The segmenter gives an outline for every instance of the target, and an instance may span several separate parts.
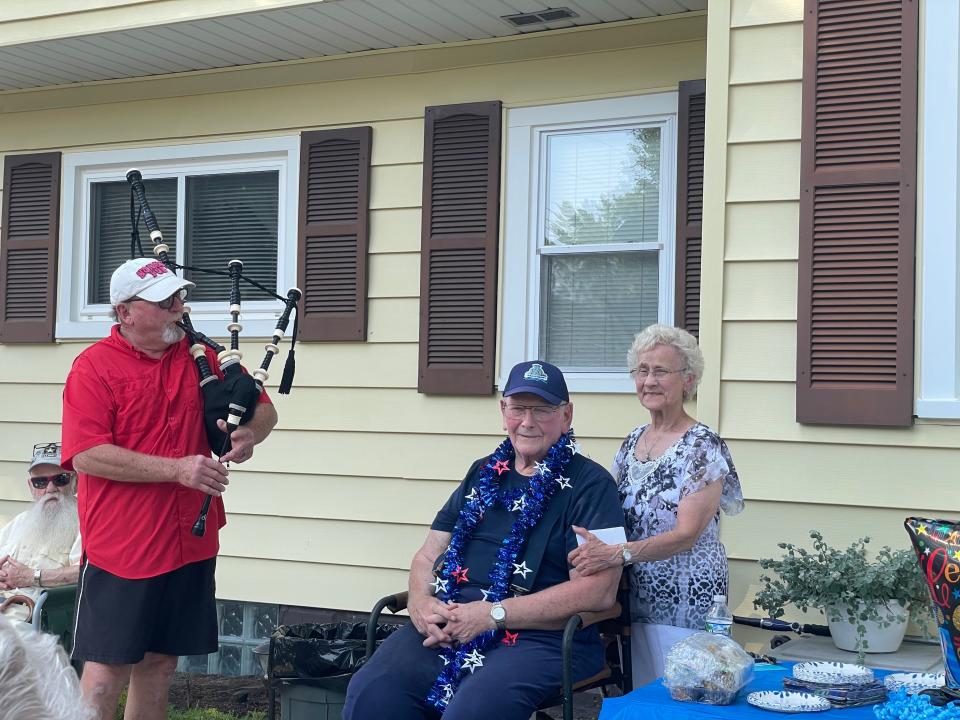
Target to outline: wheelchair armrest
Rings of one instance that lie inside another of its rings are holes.
[[[380,599],[374,607],[369,616],[367,624],[366,639],[366,659],[369,660],[376,648],[376,629],[384,609],[388,610],[394,614],[402,610],[406,609],[408,600],[408,592],[404,591],[395,594],[386,596]]]
[[[382,600],[386,601],[383,607],[394,614],[407,608],[408,598],[408,591],[404,591],[384,598]]]
[[[585,611],[577,614],[580,618],[580,622],[577,629],[585,628],[595,624],[620,617],[622,609],[619,603],[615,603],[610,609],[603,611]]]

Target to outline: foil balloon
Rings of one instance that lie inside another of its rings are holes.
[[[931,597],[945,664],[945,693],[955,699],[960,699],[960,522],[910,517],[905,520],[904,525],[911,539]]]

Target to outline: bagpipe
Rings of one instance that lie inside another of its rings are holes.
[[[289,394],[295,370],[295,345],[298,328],[298,305],[303,293],[294,287],[283,297],[243,274],[243,262],[238,259],[229,260],[226,272],[177,264],[170,256],[157,221],[147,201],[141,173],[135,168],[125,174],[131,189],[131,257],[139,250],[140,257],[144,255],[139,235],[139,219],[141,215],[153,243],[153,252],[161,262],[173,272],[179,269],[230,277],[230,320],[226,326],[230,336],[230,347],[226,348],[194,328],[189,315],[190,309],[185,305],[182,318],[177,324],[184,332],[190,344],[189,352],[194,359],[199,373],[199,382],[204,402],[204,423],[210,448],[221,458],[231,449],[230,434],[253,417],[259,397],[268,378],[270,365],[286,332],[292,313],[294,321],[286,363],[278,390],[279,394]],[[271,339],[265,346],[265,355],[260,366],[249,375],[244,372],[240,364],[242,354],[239,349],[241,301],[241,280],[285,304]],[[192,533],[197,536],[204,536],[207,514],[212,496],[206,495]],[[222,378],[213,371],[204,348],[209,348],[216,353]],[[217,422],[222,419],[226,422],[226,431],[221,430]],[[134,197],[139,210],[134,215]]]

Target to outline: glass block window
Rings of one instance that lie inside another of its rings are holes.
[[[228,600],[217,600],[219,651],[208,655],[182,657],[177,665],[180,672],[194,672],[229,676],[258,675],[262,672],[252,652],[253,648],[267,640],[277,625],[279,609],[278,605],[252,603]]]

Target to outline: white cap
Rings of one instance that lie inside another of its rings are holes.
[[[136,297],[153,302],[164,300],[183,288],[193,288],[195,284],[178,276],[157,259],[145,258],[138,258],[127,261],[115,270],[111,278],[110,289],[110,301],[113,306]]]
[[[40,465],[48,465],[61,466],[61,443],[57,442],[52,442],[45,444],[41,443],[34,446],[32,459],[28,467],[28,471]]]
[[[725,595],[716,595],[714,596],[713,597],[713,602],[716,603],[725,603],[727,599]]]

